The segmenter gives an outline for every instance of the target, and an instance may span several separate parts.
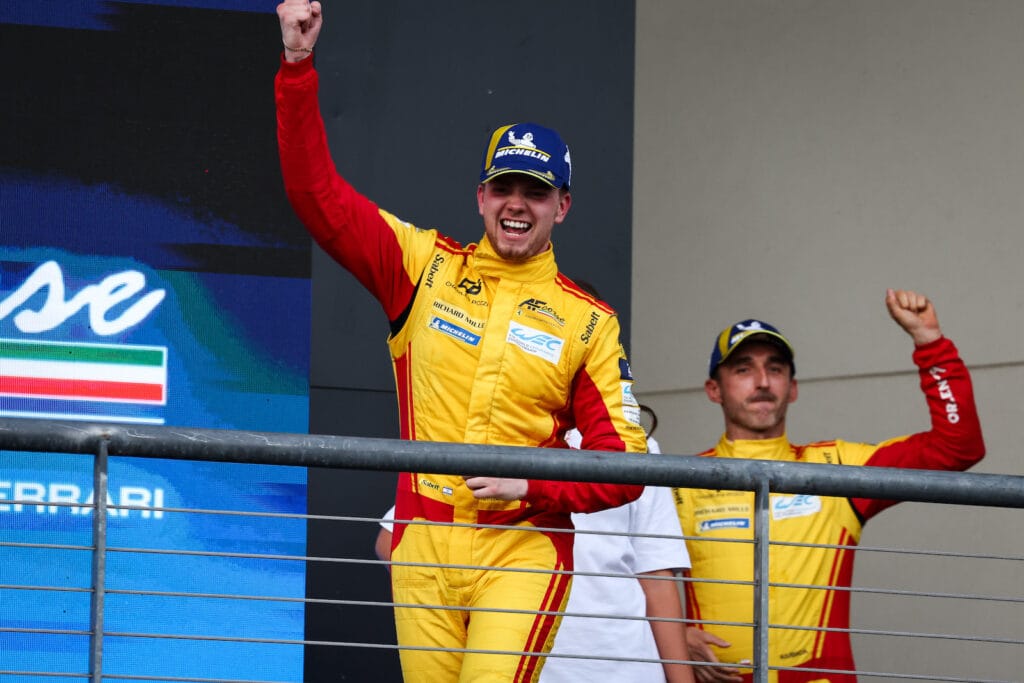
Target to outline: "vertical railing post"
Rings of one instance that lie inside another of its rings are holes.
[[[103,674],[102,664],[104,620],[105,586],[105,568],[107,537],[108,446],[107,440],[103,439],[100,443],[94,462],[93,475],[94,506],[93,523],[93,535],[94,545],[91,578],[92,597],[90,607],[90,680],[94,683],[101,683]]]
[[[768,479],[759,482],[755,493],[754,592],[754,618],[753,679],[754,683],[767,683],[769,670],[768,645],[769,623],[769,571],[770,491]]]

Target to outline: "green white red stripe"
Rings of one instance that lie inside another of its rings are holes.
[[[0,339],[0,398],[40,398],[154,405],[165,405],[167,396],[167,348],[154,346],[116,345]]]

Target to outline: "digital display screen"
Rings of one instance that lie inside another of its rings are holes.
[[[181,58],[180,35],[213,21],[236,36],[275,27],[274,3],[223,0],[143,1],[38,0],[0,5],[0,36],[10,49],[43,42],[48,46],[8,87],[2,120],[7,130],[0,166],[0,416],[300,433],[308,431],[310,296],[309,241],[287,207],[276,164],[272,94],[273,64],[188,66]],[[306,529],[306,470],[292,467],[114,457],[109,460],[108,504],[135,508],[108,510],[103,671],[111,676],[302,681]],[[0,673],[2,681],[78,681],[88,672],[92,555],[93,458],[83,455],[1,451],[0,456],[0,616]],[[145,68],[124,66],[144,54],[154,60],[165,54],[177,74],[195,86],[185,93],[173,79],[153,80]],[[167,107],[175,98],[188,98],[188,106]],[[111,65],[128,59],[115,76]]]

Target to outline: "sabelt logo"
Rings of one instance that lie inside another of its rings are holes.
[[[419,481],[420,486],[424,488],[439,492],[446,496],[451,496],[453,493],[453,488],[446,486],[442,486],[439,484],[426,478],[421,478]]]
[[[434,277],[438,271],[441,265],[444,261],[444,257],[436,253],[429,269],[425,282],[426,288],[433,288]]]
[[[580,337],[580,340],[585,343],[589,343],[600,319],[600,314],[595,311],[591,311],[590,319],[583,332]]]

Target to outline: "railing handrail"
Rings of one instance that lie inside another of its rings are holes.
[[[755,491],[767,480],[771,492],[800,493],[1024,509],[1024,476],[719,458],[666,454],[648,455],[575,450],[570,458],[563,449],[445,443],[357,437],[11,418],[0,418],[0,450],[96,454],[104,441],[108,455],[386,471],[428,471],[444,474],[483,472],[497,476]]]

